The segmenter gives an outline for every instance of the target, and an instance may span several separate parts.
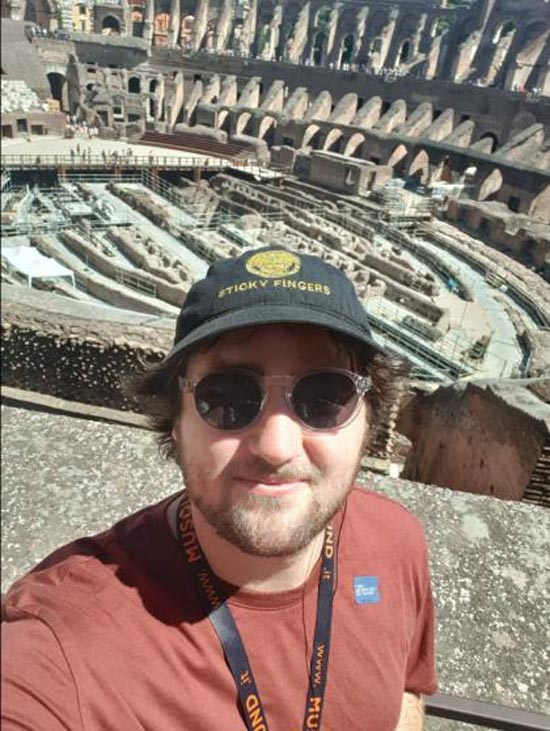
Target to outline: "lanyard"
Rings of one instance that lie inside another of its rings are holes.
[[[268,731],[268,724],[242,639],[217,578],[210,567],[199,544],[193,524],[190,502],[185,491],[178,512],[178,539],[197,583],[204,607],[221,643],[236,685],[248,731]],[[332,524],[326,528],[322,554],[322,562],[319,583],[317,614],[303,724],[303,731],[318,731],[321,726],[321,719],[328,669],[334,586],[334,535]]]

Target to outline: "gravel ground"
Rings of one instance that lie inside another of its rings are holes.
[[[550,512],[538,507],[496,500],[374,475],[368,479],[372,486],[408,506],[424,524],[430,547],[434,590],[438,617],[438,663],[441,692],[475,698],[550,713],[550,698],[547,669],[550,665]],[[122,516],[180,489],[180,476],[175,466],[159,460],[151,433],[140,429],[3,406],[2,590],[6,590],[13,580],[54,548],[74,538],[105,529]],[[461,725],[430,719],[429,729],[456,731]]]

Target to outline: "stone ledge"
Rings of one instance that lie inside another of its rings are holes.
[[[145,416],[132,412],[119,410],[67,400],[45,394],[6,386],[2,386],[0,390],[2,403],[12,406],[23,407],[27,406],[35,410],[61,414],[91,420],[113,423],[150,430],[148,422]]]

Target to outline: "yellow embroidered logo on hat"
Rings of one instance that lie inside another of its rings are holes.
[[[258,276],[270,278],[277,278],[296,274],[301,269],[301,263],[299,257],[287,251],[279,250],[274,251],[261,252],[252,256],[247,260],[245,265],[248,272]]]

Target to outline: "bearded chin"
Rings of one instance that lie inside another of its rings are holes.
[[[211,476],[202,474],[197,464],[180,449],[178,460],[191,502],[217,534],[243,552],[254,556],[277,557],[292,556],[308,546],[317,535],[322,532],[343,505],[354,482],[360,463],[358,458],[356,465],[327,484],[325,473],[310,465],[304,470],[297,467],[290,467],[277,470],[277,474],[286,479],[306,480],[309,485],[294,494],[279,497],[249,493],[240,494],[237,498],[231,488],[223,485],[223,478],[219,476],[213,494],[204,488],[211,481]],[[249,474],[265,474],[268,468],[263,463],[263,473],[259,464],[249,470]]]
[[[258,556],[275,557],[292,556],[310,544],[313,539],[323,530],[344,503],[346,495],[331,505],[321,505],[315,497],[311,497],[305,509],[301,511],[298,521],[287,515],[280,498],[266,496],[250,495],[246,496],[237,503],[221,507],[209,505],[200,495],[194,495],[190,488],[190,497],[195,506],[219,535],[245,553]]]

